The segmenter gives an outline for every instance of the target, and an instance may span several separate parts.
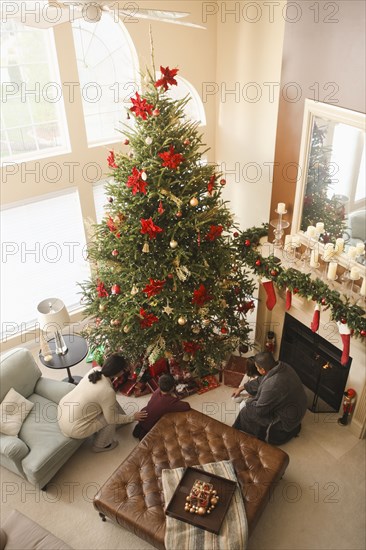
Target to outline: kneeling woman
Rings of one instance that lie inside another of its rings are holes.
[[[116,447],[118,443],[114,438],[116,426],[146,419],[146,412],[138,412],[131,415],[126,415],[118,403],[113,385],[113,379],[124,375],[128,377],[129,368],[124,357],[116,353],[107,358],[101,369],[93,369],[87,373],[76,387],[60,400],[59,407],[59,424],[61,432],[67,437],[78,439],[83,439],[95,433],[93,452],[109,451]]]

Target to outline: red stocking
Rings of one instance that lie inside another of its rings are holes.
[[[286,292],[286,310],[289,310],[291,308],[292,302],[292,296],[291,289],[290,291],[287,287]]]
[[[261,281],[267,295],[266,305],[269,310],[272,310],[276,303],[276,295],[274,289],[273,281],[267,278],[262,278],[262,281]]]
[[[341,365],[343,366],[347,366],[349,360],[350,346],[350,334],[351,332],[347,324],[344,324],[340,322],[337,322],[342,341],[343,349],[341,359]]]
[[[313,319],[311,323],[311,329],[313,332],[317,332],[319,328],[320,314],[320,305],[317,303],[315,306],[314,310]]]

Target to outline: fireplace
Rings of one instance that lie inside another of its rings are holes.
[[[342,352],[328,341],[312,331],[292,316],[286,313],[284,322],[279,359],[290,364],[296,371],[304,385],[308,398],[308,408],[313,412],[339,412],[352,360],[350,357],[347,366],[342,366],[340,362]]]

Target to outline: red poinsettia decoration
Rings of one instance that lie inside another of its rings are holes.
[[[173,169],[177,169],[180,164],[185,160],[182,154],[178,153],[175,152],[175,149],[173,145],[171,145],[169,151],[160,153],[158,155],[163,161],[162,165],[163,167],[167,167]]]
[[[98,280],[96,289],[98,294],[98,296],[99,298],[108,297],[108,293],[105,287],[104,283]]]
[[[153,324],[158,322],[159,320],[154,314],[146,312],[143,308],[140,308],[140,327],[143,328],[148,328],[152,326]]]
[[[192,355],[196,355],[194,354],[202,347],[197,342],[183,341],[182,343],[184,352]]]
[[[154,108],[154,106],[148,103],[146,99],[145,98],[141,98],[138,92],[136,92],[136,98],[131,98],[131,101],[133,105],[134,106],[130,108],[130,111],[134,112],[134,113],[136,117],[140,116],[143,120],[146,120],[148,115],[151,115]]]
[[[217,176],[214,174],[213,174],[210,179],[207,186],[207,192],[211,194],[213,190],[215,185],[215,181]]]
[[[128,178],[126,184],[126,186],[132,189],[132,195],[136,195],[137,192],[142,192],[140,193],[146,194],[146,188],[147,182],[142,179],[142,177],[143,171],[139,171],[136,167],[133,167],[132,172],[132,173]]]
[[[177,74],[179,69],[175,68],[176,69],[169,69],[169,67],[163,68],[165,67],[160,66],[160,69],[162,77],[158,80],[155,83],[155,87],[159,87],[162,86],[166,92],[167,88],[168,90],[168,85],[176,85],[178,84],[175,78],[174,78]]]
[[[206,237],[206,240],[213,241],[217,238],[220,237],[223,230],[223,226],[221,225],[215,226],[217,225],[211,225],[210,228],[210,230]]]
[[[212,299],[212,296],[208,294],[206,289],[204,285],[202,283],[199,288],[196,290],[194,290],[193,294],[192,303],[193,303],[200,307],[204,306],[204,304]]]
[[[151,217],[148,219],[140,219],[141,224],[141,228],[140,233],[143,234],[148,234],[150,238],[151,239],[155,239],[158,233],[164,232],[163,231],[163,229],[156,225],[154,223]]]
[[[109,151],[109,157],[108,155],[107,160],[109,167],[114,168],[118,168],[117,164],[115,162],[115,156],[113,150]]]
[[[118,227],[114,219],[110,216],[108,216],[106,223],[110,231],[115,234],[115,236],[119,238],[121,235],[118,231]],[[124,218],[124,216],[120,214],[118,216],[119,225],[120,224],[123,222]]]
[[[165,280],[155,280],[151,278],[149,279],[150,283],[146,285],[142,292],[146,293],[149,298],[160,293],[163,289],[164,286],[166,282]]]

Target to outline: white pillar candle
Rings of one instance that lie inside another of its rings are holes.
[[[320,222],[316,223],[316,231],[319,233],[323,233],[324,231],[324,224],[323,222]]]
[[[358,280],[360,276],[360,274],[359,270],[357,266],[353,266],[350,271],[350,279],[353,280]]]
[[[309,238],[313,238],[316,234],[316,230],[315,226],[308,226],[307,229],[306,233]]]
[[[364,252],[365,247],[364,243],[357,243],[356,246],[357,256],[360,255],[362,255]]]
[[[347,255],[348,257],[352,259],[354,259],[357,255],[357,250],[355,246],[351,246],[348,248]]]
[[[277,208],[277,212],[278,214],[282,214],[286,213],[286,204],[284,203],[278,203]]]
[[[335,249],[337,253],[342,253],[344,249],[344,239],[342,238],[337,238],[336,240],[336,244]]]
[[[364,277],[363,280],[360,290],[360,295],[362,296],[366,296],[366,277]]]
[[[329,265],[327,274],[327,278],[330,280],[335,280],[336,278],[336,274],[338,265],[337,262],[329,262]]]
[[[318,265],[318,251],[317,249],[313,249],[311,252],[310,261],[310,267],[317,267]]]
[[[331,243],[327,243],[326,245],[325,243],[323,254],[323,260],[326,261],[330,261],[334,255],[335,251],[334,250],[334,245]]]

